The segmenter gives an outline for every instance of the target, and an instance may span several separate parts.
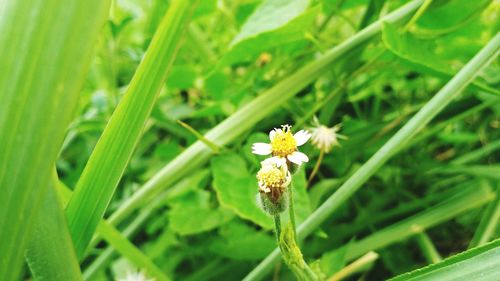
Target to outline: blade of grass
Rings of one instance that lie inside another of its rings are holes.
[[[114,249],[121,253],[126,253],[125,257],[136,266],[147,271],[150,274],[148,275],[154,277],[158,281],[166,281],[170,280],[151,260],[117,230],[113,226],[108,223],[101,223],[99,228],[101,236],[108,241],[112,241],[112,245]]]
[[[388,141],[362,166],[331,196],[313,213],[299,226],[298,233],[298,238],[303,239],[313,232],[322,223],[339,207],[348,199],[388,160],[399,151],[448,104],[470,83],[477,73],[497,56],[500,45],[500,32],[479,52],[426,104]],[[261,278],[272,269],[273,264],[279,259],[279,251],[276,249],[251,272],[246,276],[245,280],[256,280]]]
[[[436,263],[442,260],[442,258],[432,242],[430,238],[425,232],[421,232],[416,235],[416,239],[419,246],[426,259],[429,264],[434,263]]]
[[[35,0],[31,1],[0,1],[0,52],[2,56],[0,63],[0,171],[0,187],[2,191],[0,198],[0,252],[3,256],[0,260],[0,280],[19,280],[24,251],[31,231],[36,212],[41,203],[48,188],[53,165],[63,141],[65,131],[69,123],[78,100],[78,94],[85,80],[94,44],[107,16],[110,1],[91,0],[87,1],[70,0],[62,4],[58,1],[50,0]]]
[[[176,0],[171,2],[171,6],[168,10],[158,29],[123,98],[117,107],[92,153],[76,186],[75,191],[68,205],[66,212],[77,255],[81,259],[109,203],[137,143],[158,94],[163,84],[180,45],[180,39],[184,31],[193,8],[193,1]]]
[[[463,155],[454,159],[449,163],[457,165],[463,165],[471,162],[476,161],[484,157],[489,155],[493,152],[499,149],[500,149],[500,140],[498,140],[490,143],[478,149]]]
[[[488,205],[485,209],[479,225],[476,230],[468,248],[472,248],[483,245],[489,241],[494,235],[495,231],[498,226],[500,218],[500,185],[498,185],[495,193],[496,197],[495,200],[488,204]]]
[[[201,171],[200,171],[195,175],[191,177],[183,179],[171,188],[162,192],[149,204],[143,208],[142,208],[140,212],[122,232],[125,237],[131,237],[146,220],[146,219],[160,207],[165,205],[167,201],[195,185],[197,181],[206,177],[210,172],[206,169]],[[100,254],[98,258],[94,260],[90,266],[84,270],[84,278],[89,279],[107,264],[115,250],[112,248],[113,240],[107,242],[111,245]],[[91,243],[91,247],[95,246],[100,240],[95,238]],[[99,235],[100,229],[98,226],[97,232]],[[121,254],[126,256],[126,252]]]
[[[414,0],[395,11],[387,15],[381,20],[367,27],[341,44],[326,52],[322,57],[306,65],[265,92],[207,133],[205,138],[222,147],[250,128],[268,115],[329,69],[332,63],[358,47],[381,32],[382,21],[397,22],[407,17],[420,6],[423,0]],[[211,149],[202,142],[198,141],[173,160],[146,183],[110,217],[110,223],[117,224],[143,204],[148,202],[163,189],[173,184],[187,174],[207,161],[211,154]]]
[[[56,175],[52,180],[35,220],[35,224],[34,231],[26,250],[25,256],[34,280],[50,280],[52,281],[83,280],[79,265],[69,232],[66,221],[63,209],[63,205],[55,190],[54,183],[58,181]]]
[[[113,226],[104,220],[101,220],[97,228],[97,233],[101,236],[116,250],[133,264],[139,268],[143,269],[148,272],[150,276],[155,277],[155,280],[162,281],[170,280],[154,263],[154,262],[143,253],[132,243],[127,239],[126,235],[124,235]],[[63,206],[67,205],[71,197],[72,193],[70,189],[57,179],[56,189],[60,197]],[[145,213],[151,212],[154,209],[150,208],[149,210],[144,210]],[[89,279],[86,275],[85,280]],[[74,280],[72,279],[64,279],[67,280]]]
[[[407,239],[414,235],[422,232],[429,228],[451,219],[472,209],[477,208],[491,201],[494,197],[494,193],[488,186],[480,185],[479,187],[471,186],[459,194],[427,210],[380,230],[373,234],[359,241],[349,244],[345,259],[352,260],[368,252],[380,249],[393,243]]]
[[[341,270],[335,273],[335,274],[326,280],[331,281],[339,281],[344,279],[349,276],[362,270],[368,266],[372,264],[378,259],[379,255],[372,251],[366,254],[352,263],[345,267]]]
[[[453,256],[440,262],[396,277],[389,281],[430,280],[463,280],[486,281],[493,281],[497,280],[500,273],[500,238],[490,243]]]

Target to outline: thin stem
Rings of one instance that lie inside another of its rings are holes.
[[[336,273],[329,278],[328,281],[338,281],[343,279],[355,273],[360,271],[366,266],[374,262],[380,256],[375,252],[371,251],[366,254]]]
[[[324,157],[324,150],[322,149],[321,148],[320,153],[318,159],[310,175],[308,180],[308,184],[307,186],[309,187],[314,177],[317,173]]]
[[[436,263],[442,260],[442,258],[436,249],[429,236],[424,232],[420,233],[419,232],[416,236],[419,246],[426,259],[429,263]]]
[[[406,25],[404,29],[404,32],[407,32],[412,25],[420,18],[430,5],[432,2],[432,0],[425,0],[424,2],[414,15]]]
[[[294,239],[296,239],[296,224],[294,207],[293,194],[293,187],[294,189],[293,180],[291,184],[290,184],[288,193],[289,199],[288,197],[289,203],[289,214],[290,220],[292,227]]]

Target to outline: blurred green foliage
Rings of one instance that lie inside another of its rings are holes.
[[[212,158],[207,168],[190,175],[184,188],[175,190],[134,232],[130,239],[164,271],[175,280],[240,280],[274,248],[271,219],[256,204],[257,187],[255,173],[262,158],[250,154],[250,143],[267,140],[267,131],[282,124],[298,125],[295,130],[309,127],[313,113],[326,125],[343,124],[342,134],[349,137],[326,156],[312,185],[308,187],[306,179],[320,154],[310,143],[303,148],[311,160],[295,177],[297,220],[302,221],[355,170],[369,157],[458,71],[499,29],[498,1],[452,1],[433,1],[420,18],[405,31],[405,25],[384,24],[382,35],[343,58],[298,95]],[[144,182],[197,139],[175,121],[182,120],[201,133],[208,131],[262,92],[329,48],[336,45],[405,1],[393,0],[229,1],[202,0],[196,9],[182,46],[139,144],[107,212],[112,213]],[[453,160],[478,151],[500,138],[500,98],[498,94],[500,68],[497,61],[485,70],[458,100],[445,109],[422,133],[422,138],[391,160],[319,230],[302,245],[308,260],[321,259],[321,267],[329,276],[341,269],[346,262],[346,253],[336,249],[354,240],[360,240],[415,214],[425,212],[457,191],[458,185],[498,187],[499,153],[495,150],[456,165]],[[103,31],[78,108],[57,163],[58,172],[67,186],[74,187],[92,150],[144,54],[158,23],[169,4],[164,0],[116,0],[113,5],[108,23]],[[380,249],[381,258],[364,274],[367,280],[381,280],[427,264],[415,239],[407,239]],[[476,208],[427,231],[441,256],[448,256],[466,249],[482,217],[482,208]],[[113,280],[134,267],[117,256],[111,255],[90,280]],[[105,244],[100,245],[88,255],[83,267],[84,271],[95,262]],[[290,272],[283,266],[275,270],[282,280],[291,280]],[[125,229],[131,220],[125,221],[118,229]],[[463,113],[486,104],[481,110]]]

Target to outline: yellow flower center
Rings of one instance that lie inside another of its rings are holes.
[[[284,173],[283,175],[283,171],[276,167],[271,165],[269,165],[261,168],[257,174],[257,179],[262,182],[263,182],[266,187],[273,188],[278,188],[282,186],[286,179]]]
[[[288,128],[284,128],[282,131],[278,131],[275,136],[273,140],[271,142],[272,152],[273,156],[285,157],[291,154],[297,150],[296,140]]]

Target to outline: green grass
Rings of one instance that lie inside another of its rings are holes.
[[[0,2],[0,187],[0,280],[118,280],[135,271],[155,280],[265,280],[294,280],[294,275],[283,262],[276,247],[272,218],[263,212],[256,201],[258,186],[255,175],[265,157],[251,154],[252,142],[268,142],[268,131],[283,124],[293,125],[293,131],[311,129],[314,117],[327,128],[342,123],[340,134],[347,136],[330,153],[322,153],[310,141],[300,148],[310,159],[293,177],[290,211],[282,214],[283,244],[295,245],[288,220],[297,224],[297,236],[303,257],[297,267],[307,268],[307,276],[328,280],[456,280],[494,280],[499,274],[499,189],[500,110],[498,58],[500,46],[498,3],[490,0],[467,1],[273,0],[230,1],[226,0],[153,0],[87,1],[21,0]],[[297,251],[293,246],[286,256],[289,260]]]

